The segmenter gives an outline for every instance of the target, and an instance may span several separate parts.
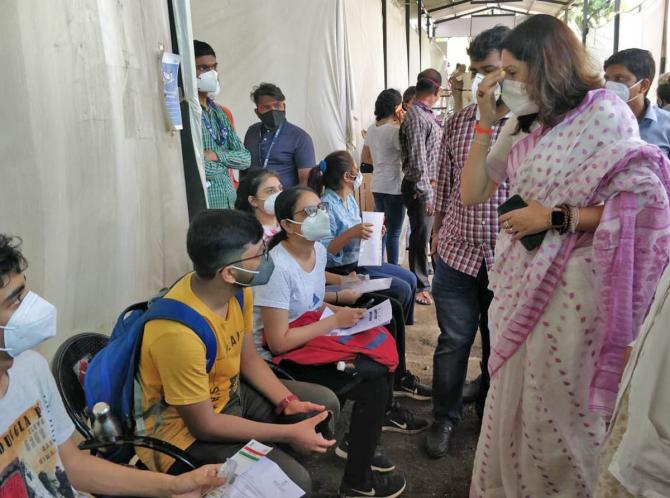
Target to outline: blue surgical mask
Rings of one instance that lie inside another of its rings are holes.
[[[629,87],[625,84],[620,82],[612,81],[605,81],[605,88],[610,91],[614,93],[621,98],[624,102],[628,103],[641,95],[641,93],[630,99],[630,89],[638,85],[643,80],[641,80]]]

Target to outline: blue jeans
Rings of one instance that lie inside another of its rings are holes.
[[[479,325],[482,338],[482,379],[480,398],[477,402],[478,411],[483,407],[489,383],[487,364],[490,352],[490,342],[488,324],[488,310],[494,294],[488,289],[488,274],[484,261],[476,278],[451,268],[437,254],[434,260],[436,265],[432,286],[440,332],[433,360],[433,413],[436,420],[446,421],[453,426],[457,425],[462,417],[462,391],[466,376],[470,351]]]
[[[394,298],[402,305],[405,315],[405,324],[411,325],[415,322],[413,318],[417,281],[415,275],[401,266],[388,263],[384,263],[380,266],[366,266],[360,268],[372,278],[387,278],[392,277],[392,282],[389,290],[376,292],[379,294],[384,294]]]
[[[373,192],[375,208],[377,212],[384,212],[385,216],[385,220],[386,232],[384,244],[386,248],[387,258],[388,262],[392,264],[398,264],[399,256],[399,243],[406,211],[401,194],[397,195]]]

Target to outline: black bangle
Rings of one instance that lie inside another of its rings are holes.
[[[339,292],[336,291],[335,294],[335,305],[339,305]]]

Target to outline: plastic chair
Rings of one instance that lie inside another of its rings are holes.
[[[119,454],[122,449],[127,450],[139,447],[150,449],[164,454],[183,464],[189,469],[195,469],[196,465],[188,454],[175,446],[154,438],[126,433],[112,442],[97,440],[93,433],[85,400],[84,390],[75,372],[75,366],[79,361],[88,357],[88,362],[108,343],[109,337],[102,334],[88,332],[78,334],[68,339],[58,348],[52,363],[52,370],[58,390],[63,401],[66,410],[77,430],[85,439],[78,447],[83,450],[89,450],[94,454],[99,453],[104,459],[107,450]],[[134,455],[134,451],[126,451],[128,458],[123,461],[112,459],[117,463],[129,463]]]

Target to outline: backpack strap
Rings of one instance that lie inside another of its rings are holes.
[[[160,298],[153,301],[151,305],[143,317],[144,323],[154,320],[168,320],[177,322],[187,327],[195,333],[205,345],[206,351],[206,364],[207,372],[210,372],[214,364],[216,358],[217,350],[216,338],[213,330],[203,316],[189,306],[179,301],[168,298]]]
[[[244,289],[242,289],[236,293],[235,297],[239,304],[242,312],[244,315],[245,302]]]

